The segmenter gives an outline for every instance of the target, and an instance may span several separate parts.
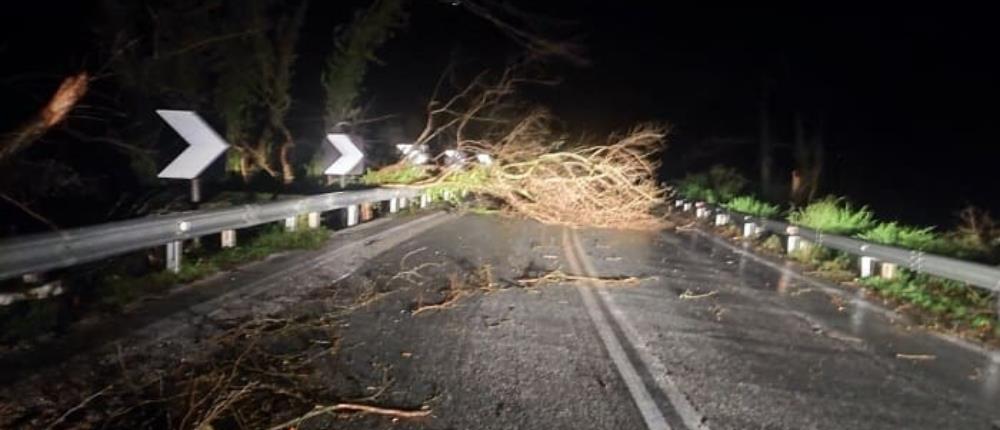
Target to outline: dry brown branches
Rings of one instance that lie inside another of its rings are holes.
[[[4,136],[0,137],[0,162],[8,161],[16,154],[29,146],[53,127],[62,122],[88,91],[89,76],[85,71],[64,79],[49,101],[32,120]]]
[[[307,420],[325,414],[340,412],[358,412],[389,416],[396,418],[417,418],[429,416],[432,411],[428,409],[408,410],[372,406],[368,405],[351,403],[340,403],[335,405],[325,406],[321,406],[300,417],[270,428],[269,430],[284,430],[292,428],[297,428],[298,425]]]
[[[624,134],[615,136],[603,143],[579,142],[572,145],[551,130],[553,121],[547,110],[536,108],[526,109],[510,101],[518,86],[525,83],[548,82],[527,77],[530,64],[524,63],[509,67],[492,79],[484,72],[445,101],[437,101],[444,76],[434,91],[434,99],[429,103],[425,127],[414,142],[419,145],[447,139],[447,147],[466,155],[488,155],[491,163],[463,166],[437,166],[432,177],[412,185],[474,192],[490,196],[502,202],[514,212],[545,223],[579,226],[644,229],[661,227],[661,220],[653,215],[653,208],[662,202],[665,190],[657,184],[655,155],[662,149],[667,132],[666,127],[651,125],[639,126]],[[401,169],[401,165],[385,167],[388,178],[392,169]]]
[[[602,286],[633,286],[638,284],[642,279],[634,277],[598,277],[575,275],[567,274],[559,270],[555,270],[540,277],[532,278],[524,278],[516,280],[519,284],[530,287],[553,283],[586,282],[598,283]]]
[[[509,145],[501,145],[496,152],[499,163],[492,173],[485,191],[500,198],[517,212],[543,222],[576,226],[631,228],[659,227],[659,222],[652,214],[653,207],[661,202],[663,192],[654,181],[655,165],[648,157],[655,152],[665,136],[665,130],[651,126],[638,128],[606,145],[586,147],[575,150],[546,152],[527,160],[507,162],[508,153],[525,154],[529,149],[510,150]]]

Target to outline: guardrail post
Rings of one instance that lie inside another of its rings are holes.
[[[166,244],[166,269],[173,273],[179,273],[181,265],[183,246],[183,241],[174,241]]]
[[[786,231],[788,235],[787,240],[787,245],[786,250],[787,254],[791,254],[798,250],[802,247],[802,238],[798,234],[799,232],[797,227],[791,226]]]
[[[353,226],[358,224],[359,218],[359,205],[351,205],[346,207],[346,218],[347,216],[346,222],[347,226]]]
[[[400,209],[405,209],[407,208],[409,203],[407,198],[405,197],[400,197],[399,200],[399,205]]]
[[[875,267],[876,260],[872,257],[865,256],[861,256],[859,260],[860,270],[860,277],[865,278],[873,276]]]
[[[319,228],[321,223],[321,218],[319,212],[310,212],[307,216],[307,222],[308,228],[313,229]]]
[[[21,276],[22,282],[26,284],[39,284],[43,282],[45,278],[44,273],[35,272],[33,273],[27,273]]]
[[[676,200],[675,201],[675,207],[680,207],[684,206],[685,203],[684,200],[680,199]]]
[[[715,219],[715,224],[716,226],[720,226],[725,225],[729,223],[729,214],[727,213],[721,212],[716,214]]]
[[[394,197],[389,200],[389,207],[390,205],[389,211],[390,213],[394,213],[398,212],[399,208],[398,206],[398,202],[397,198]]]
[[[285,229],[288,232],[294,232],[296,229],[297,224],[297,220],[296,217],[290,217],[284,219],[284,223]]]
[[[236,231],[231,229],[232,230],[223,230],[221,233],[221,248],[232,248],[236,246]]]
[[[443,190],[442,194],[443,200],[447,201],[451,199],[451,194],[450,190],[446,190],[448,189],[444,190]]]
[[[426,193],[424,193],[420,195],[420,208],[423,209],[427,207],[429,203],[429,195]]]
[[[756,236],[757,232],[757,227],[755,223],[751,222],[745,222],[743,226],[743,238],[750,238]]]
[[[373,214],[372,205],[369,201],[360,205],[360,212],[359,216],[360,222],[365,222],[369,221],[373,218]]]
[[[884,279],[890,280],[896,278],[898,271],[898,267],[896,264],[884,262],[880,264],[880,277]]]
[[[692,207],[692,203],[688,202],[684,202],[683,205],[682,209],[685,213],[686,212],[690,211]]]

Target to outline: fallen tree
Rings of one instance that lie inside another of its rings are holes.
[[[509,100],[515,85],[525,82],[541,82],[523,78],[523,67],[507,68],[491,85],[481,75],[446,102],[433,100],[429,103],[426,127],[416,140],[416,144],[430,144],[439,150],[452,149],[453,153],[477,162],[460,162],[439,156],[429,166],[413,166],[405,160],[366,174],[366,182],[382,185],[404,185],[428,188],[433,195],[456,196],[470,192],[495,198],[511,211],[545,223],[582,226],[626,228],[657,228],[663,221],[653,214],[654,207],[662,202],[665,190],[656,183],[655,172],[658,165],[654,157],[663,149],[667,130],[665,126],[643,125],[599,143],[583,140],[571,144],[553,132],[551,115],[540,109],[521,110]]]

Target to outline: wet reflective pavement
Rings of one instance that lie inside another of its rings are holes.
[[[156,332],[165,346],[143,350],[158,359],[141,361],[151,367],[184,359],[180,345],[202,348],[180,317],[198,309],[221,312],[233,309],[269,316],[277,304],[292,318],[328,311],[355,292],[378,293],[355,310],[334,319],[338,352],[317,357],[311,378],[327,386],[336,398],[364,398],[381,405],[432,408],[431,418],[396,421],[369,415],[329,416],[301,428],[486,429],[535,428],[610,429],[1000,429],[1000,362],[996,353],[912,327],[891,311],[866,301],[855,290],[805,277],[780,261],[761,257],[700,231],[654,232],[572,229],[501,217],[455,214],[393,223],[332,241],[307,264],[296,258],[279,259],[217,280],[219,291],[261,290],[261,294],[219,294],[193,306],[186,298],[175,315],[160,305],[176,330]],[[438,302],[458,272],[475,273],[486,267],[496,288],[467,295],[447,306],[417,315],[418,305]],[[79,368],[52,369],[59,378],[92,373],[82,364],[122,360],[121,350],[109,343],[107,356],[78,354]],[[531,288],[518,285],[517,279],[535,278],[557,269],[588,280],[557,282]],[[0,401],[46,402],[47,390],[31,396],[25,386],[0,388]],[[594,277],[634,277],[638,282],[626,286],[595,281]],[[117,338],[129,355],[144,337]],[[380,283],[408,271],[413,282]],[[36,388],[44,378],[41,373],[20,382]],[[373,385],[389,384],[373,396]],[[125,362],[140,363],[126,354]]]
[[[647,273],[661,276],[660,282],[635,289],[608,289],[607,300],[619,309],[642,336],[639,347],[660,359],[714,428],[997,428],[1000,415],[1000,362],[994,353],[917,329],[910,329],[897,315],[862,299],[856,291],[802,276],[779,262],[760,257],[701,232],[651,234],[601,231],[581,233],[592,260],[601,273]]]

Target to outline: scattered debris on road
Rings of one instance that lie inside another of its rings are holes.
[[[690,290],[686,290],[681,294],[680,293],[679,298],[685,300],[699,299],[711,297],[717,294],[717,291],[711,291],[707,293],[699,294],[694,293]]]

